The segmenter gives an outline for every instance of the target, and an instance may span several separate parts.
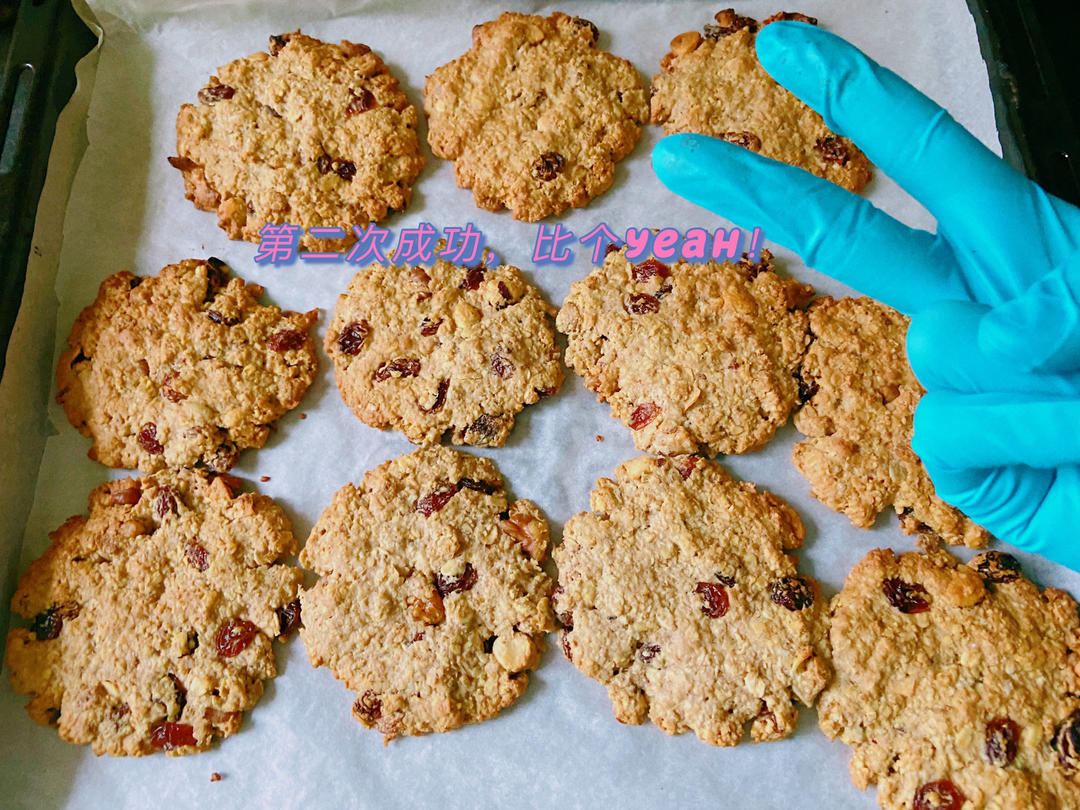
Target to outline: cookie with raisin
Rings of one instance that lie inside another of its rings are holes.
[[[198,93],[198,104],[182,104],[177,119],[177,154],[168,161],[183,174],[186,197],[200,209],[217,213],[218,223],[230,238],[258,242],[263,226],[287,223],[301,227],[300,246],[320,250],[354,241],[351,227],[381,221],[410,204],[412,185],[424,165],[416,130],[419,116],[388,67],[368,46],[344,41],[335,46],[297,32],[270,37],[269,52],[259,52],[223,65]],[[311,227],[344,228],[345,239],[329,242],[306,233]]]
[[[769,252],[763,250],[760,261],[692,263],[681,259],[669,265],[652,258],[635,263],[627,259],[623,249],[609,251],[603,264],[582,281],[573,284],[556,320],[558,328],[568,336],[566,359],[600,400],[609,402],[612,414],[632,430],[636,448],[656,454],[743,453],[762,447],[786,421],[797,400],[796,370],[809,341],[805,305],[813,293],[812,287],[778,275]]]
[[[692,730],[703,742],[733,747],[743,739],[747,724],[754,742],[787,738],[796,726],[795,700],[810,706],[830,678],[826,646],[826,605],[816,581],[798,572],[795,559],[787,553],[801,546],[805,532],[799,516],[777,496],[731,478],[719,464],[693,455],[668,458],[639,457],[617,467],[614,480],[601,478],[590,497],[591,512],[577,514],[565,524],[562,543],[552,552],[560,573],[555,609],[562,624],[563,652],[577,668],[606,687],[618,721],[637,725],[648,719],[670,735]]]
[[[851,778],[860,789],[876,784],[879,804],[888,810],[979,810],[983,808],[1069,808],[1080,806],[1080,626],[1076,603],[1065,591],[1039,588],[1025,577],[1016,558],[998,551],[986,551],[964,565],[937,546],[929,552],[909,552],[898,556],[888,549],[875,549],[853,568],[831,606],[830,642],[835,672],[833,683],[819,697],[819,725],[830,738],[839,738],[852,748]]]
[[[376,428],[394,427],[416,444],[431,444],[448,432],[452,443],[502,447],[513,426],[515,413],[560,389],[564,377],[552,322],[554,310],[517,268],[509,265],[462,267],[438,258],[430,267],[373,264],[358,273],[338,300],[323,344],[335,367],[335,379],[345,402],[364,423]]]
[[[556,12],[547,17],[508,12],[473,28],[471,49],[462,56],[434,70],[427,80],[424,92],[425,109],[429,117],[428,140],[436,156],[453,161],[458,186],[472,189],[476,206],[489,210],[510,209],[515,219],[533,222],[585,204],[612,185],[615,164],[631,152],[648,117],[647,91],[632,64],[597,47],[598,29],[590,21]]]
[[[660,60],[661,72],[653,76],[650,119],[653,124],[662,125],[666,134],[688,132],[717,137],[765,156],[798,166],[854,192],[860,192],[872,177],[871,164],[864,154],[848,139],[830,131],[821,116],[772,79],[757,59],[755,44],[759,23],[728,8],[715,14],[716,23],[706,25],[703,32],[685,32],[672,39],[669,52]],[[793,12],[781,12],[766,19],[761,26],[782,19],[817,24],[817,19]]]
[[[304,624],[301,634],[313,667],[326,666],[357,695],[351,713],[362,725],[379,730],[385,738],[445,731],[493,717],[525,692],[529,671],[538,665],[546,634],[555,627],[550,601],[553,583],[541,567],[549,541],[547,522],[532,502],[508,499],[501,476],[491,461],[440,446],[421,449],[368,471],[359,485],[348,484],[338,491],[314,527],[299,560],[321,578],[301,595]]]
[[[822,298],[809,307],[810,328],[813,338],[799,372],[802,406],[793,419],[795,425],[807,438],[793,446],[792,461],[810,483],[813,496],[834,510],[845,513],[856,527],[871,528],[878,513],[892,505],[905,532],[937,537],[949,543],[982,548],[989,538],[987,531],[936,496],[933,485],[921,461],[911,448],[915,408],[924,391],[908,364],[905,346],[909,318],[871,298]]]
[[[258,303],[263,287],[229,276],[225,264],[213,257],[206,261],[190,259],[165,267],[156,277],[117,272],[102,282],[96,300],[83,310],[73,326],[56,370],[57,398],[72,425],[93,442],[88,455],[109,467],[137,468],[146,472],[200,465],[221,473],[232,467],[240,450],[264,446],[275,422],[298,404],[318,371],[315,345],[309,334],[319,310],[297,313]]]
[[[190,469],[110,482],[97,487],[89,497],[89,516],[73,516],[51,535],[52,545],[24,572],[12,601],[13,611],[31,622],[7,634],[6,660],[14,690],[31,697],[27,712],[40,724],[56,727],[65,741],[89,745],[97,755],[140,756],[160,751],[175,755],[194,753],[239,730],[243,711],[253,708],[262,693],[264,681],[276,675],[273,641],[291,628],[303,572],[283,561],[298,550],[286,514],[268,497],[236,491],[237,480]]]

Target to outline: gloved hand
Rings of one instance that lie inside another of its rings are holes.
[[[795,251],[809,265],[913,317],[906,343],[911,366],[927,391],[916,410],[913,447],[924,462],[939,496],[1006,541],[1080,571],[1080,533],[1075,528],[1080,511],[1080,210],[1048,194],[1003,162],[928,98],[840,38],[804,23],[778,22],[764,27],[756,37],[759,61],[774,78],[822,115],[831,129],[852,139],[880,169],[920,201],[938,220],[937,234],[914,230],[889,217],[866,200],[802,170],[703,135],[674,135],[661,140],[652,153],[655,172],[672,191],[745,227],[762,227],[769,238]]]

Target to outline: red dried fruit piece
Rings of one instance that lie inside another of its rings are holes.
[[[468,489],[490,495],[502,489],[503,485],[502,481],[492,482],[482,480],[478,480],[466,477],[458,480],[457,485],[458,492],[462,489]]]
[[[346,118],[372,110],[377,106],[374,94],[368,88],[362,88],[359,94],[350,90],[351,99],[345,109],[345,114]]]
[[[30,629],[37,641],[45,641],[52,640],[58,637],[63,627],[64,619],[69,618],[75,618],[79,612],[77,606],[53,606],[36,614],[32,620]]]
[[[435,580],[435,586],[440,596],[444,598],[450,594],[468,591],[477,583],[477,573],[471,563],[466,563],[464,571],[459,575],[454,576],[441,573],[437,574]]]
[[[155,501],[155,513],[159,521],[162,521],[167,514],[178,514],[177,503],[174,489],[169,486],[163,486],[159,491]]]
[[[233,657],[244,651],[252,642],[259,631],[256,625],[248,621],[240,619],[231,619],[220,627],[215,637],[215,646],[220,657],[225,658]]]
[[[272,350],[280,353],[301,348],[304,344],[306,339],[304,333],[294,329],[286,329],[273,333],[268,339],[268,347]]]
[[[333,168],[337,175],[342,179],[346,181],[351,181],[354,177],[356,173],[356,167],[354,162],[350,161],[334,161]]]
[[[512,300],[512,295],[505,283],[502,281],[498,281],[497,285],[497,289],[500,295],[504,300],[508,302]]]
[[[610,242],[605,246],[605,250],[604,252],[605,258],[612,253],[617,252],[622,248],[622,242]]]
[[[762,26],[778,21],[796,21],[816,25],[818,24],[818,19],[801,13],[793,12],[778,12],[762,20]]]
[[[724,616],[729,608],[729,598],[725,588],[721,584],[710,582],[697,582],[694,593],[701,594],[703,601],[701,609],[702,613],[710,618],[719,618]]]
[[[941,780],[925,784],[916,791],[913,802],[913,810],[961,810],[966,798],[962,792],[949,780]]]
[[[796,377],[798,388],[797,396],[800,404],[805,404],[813,398],[819,391],[819,386],[817,381],[812,379],[808,382],[797,372],[794,376]]]
[[[432,321],[426,317],[422,320],[420,327],[420,334],[423,336],[431,336],[437,334],[439,328],[443,322],[442,317],[436,321]]]
[[[319,156],[316,160],[316,166],[321,175],[325,175],[330,172],[333,167],[333,162],[329,155],[325,154]]]
[[[534,390],[540,398],[547,398],[552,396],[559,390],[555,387],[546,387],[544,388],[534,388]]]
[[[491,441],[497,436],[501,427],[502,423],[499,417],[488,414],[481,414],[478,418],[471,423],[466,429],[466,434],[473,434],[477,442]]]
[[[791,611],[797,611],[809,606],[814,602],[813,589],[805,578],[798,576],[786,576],[769,583],[768,587],[770,599],[775,603]]]
[[[1012,556],[1003,552],[991,550],[978,555],[974,561],[976,571],[986,580],[995,583],[1006,583],[1014,581],[1022,575],[1022,570],[1019,562]]]
[[[171,402],[177,403],[188,398],[186,395],[174,389],[171,384],[181,375],[175,371],[170,371],[164,378],[159,389],[162,395]]]
[[[371,328],[368,322],[364,319],[349,323],[342,330],[337,341],[339,348],[348,355],[357,355],[360,351],[371,332]]]
[[[146,452],[153,455],[163,454],[164,450],[163,445],[157,440],[157,429],[156,424],[152,422],[148,422],[143,425],[137,436],[137,442],[142,449]]]
[[[664,284],[656,291],[655,298],[659,301],[661,300],[672,291],[672,284]]]
[[[445,402],[449,384],[449,380],[445,378],[440,380],[437,388],[435,400],[431,406],[427,408],[421,407],[421,410],[427,413],[436,413],[442,410]]]
[[[631,267],[631,273],[633,280],[638,283],[645,283],[654,277],[667,278],[671,276],[670,267],[654,258],[650,258],[645,261]]]
[[[1016,757],[1020,731],[1018,724],[1009,718],[1001,717],[990,721],[987,725],[985,735],[985,752],[987,760],[990,764],[1000,767],[1007,767]]]
[[[188,564],[200,572],[206,571],[209,566],[208,552],[201,544],[194,540],[185,541],[183,548],[184,554]]]
[[[381,718],[381,700],[375,691],[368,689],[354,703],[354,712],[367,722],[372,723]]]
[[[540,155],[534,162],[531,169],[531,174],[535,179],[545,182],[555,179],[561,172],[565,164],[565,158],[557,152],[549,151]]]
[[[1059,760],[1062,766],[1071,771],[1080,768],[1080,710],[1077,710],[1057,728],[1051,742],[1051,747],[1057,752]]]
[[[722,134],[718,137],[727,142],[755,152],[760,151],[762,143],[760,137],[753,133],[748,131],[730,131]]]
[[[129,506],[137,504],[141,498],[142,493],[140,484],[136,480],[129,485],[120,489],[113,490],[111,494],[112,503],[118,505],[127,505]]]
[[[716,41],[741,29],[748,29],[751,34],[758,30],[758,24],[754,19],[736,14],[732,7],[718,12],[714,16],[716,24],[709,24],[704,27],[704,37]]]
[[[276,612],[279,620],[279,638],[285,639],[300,626],[302,617],[301,614],[301,603],[299,599],[296,599],[281,607],[277,608]]]
[[[920,584],[907,582],[898,578],[888,578],[883,581],[883,592],[892,606],[906,614],[913,614],[925,612],[930,609],[930,601],[928,591]]]
[[[426,517],[441,510],[458,491],[457,485],[451,485],[426,494],[418,499],[415,505],[415,510]]]
[[[573,661],[572,657],[569,639],[570,628],[561,632],[560,637],[560,645],[564,655],[569,661]]]
[[[653,403],[644,403],[637,406],[631,414],[629,422],[629,427],[633,430],[639,430],[645,427],[652,422],[661,410],[659,406]]]
[[[628,313],[636,315],[649,314],[658,312],[660,305],[660,300],[651,295],[643,293],[635,293],[628,296],[624,304],[624,308]]]
[[[675,457],[671,459],[673,466],[676,468],[683,480],[687,480],[697,466],[701,457],[694,455],[687,455]]]
[[[850,157],[847,145],[838,137],[833,135],[829,135],[817,139],[814,148],[824,162],[833,163],[840,165],[846,165]]]
[[[492,371],[502,379],[507,379],[513,375],[515,368],[514,364],[504,357],[500,348],[491,356],[490,365]]]
[[[478,265],[468,268],[464,279],[460,285],[461,289],[472,291],[477,289],[483,281],[486,273],[486,268],[482,263]]]
[[[212,84],[201,89],[198,93],[198,98],[200,102],[207,104],[213,104],[221,100],[231,99],[235,93],[235,88],[224,84]]]
[[[649,664],[661,651],[660,645],[655,644],[645,644],[638,650],[638,656],[643,664]]]
[[[192,725],[172,722],[158,722],[151,728],[150,737],[150,742],[154,747],[169,751],[180,747],[197,745]]]
[[[421,365],[419,360],[415,358],[401,357],[388,362],[383,363],[378,367],[373,376],[376,381],[384,381],[392,377],[414,377],[419,374]]]

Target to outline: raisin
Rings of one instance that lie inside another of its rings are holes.
[[[334,169],[337,175],[342,179],[346,181],[351,181],[354,177],[356,173],[356,167],[354,162],[350,161],[334,161]]]
[[[724,616],[729,608],[729,598],[725,588],[721,584],[710,582],[697,582],[694,593],[701,594],[703,601],[701,612],[710,618],[719,618]]]
[[[221,443],[217,447],[203,455],[203,462],[213,471],[219,473],[225,473],[235,465],[238,449],[233,442],[226,441]]]
[[[432,321],[426,317],[422,320],[420,327],[420,334],[423,336],[432,336],[436,334],[443,321],[442,317],[436,321]]]
[[[546,387],[544,388],[534,388],[534,390],[540,398],[547,398],[552,396],[559,390],[555,387]]]
[[[325,175],[331,171],[333,162],[329,156],[325,153],[316,159],[316,166],[320,174]]]
[[[431,492],[419,498],[416,502],[414,509],[425,517],[437,512],[441,510],[458,491],[458,486],[451,485]]]
[[[748,131],[728,131],[718,137],[727,142],[755,152],[760,151],[762,143],[760,137]]]
[[[155,501],[155,513],[159,521],[162,521],[167,514],[178,514],[176,497],[175,491],[172,487],[164,486],[159,491]]]
[[[662,300],[665,296],[669,294],[673,289],[671,284],[664,284],[656,291],[655,297],[658,301]]]
[[[282,607],[277,608],[276,612],[279,620],[279,638],[286,638],[301,625],[301,603],[299,599],[295,599]]]
[[[819,385],[817,381],[811,378],[808,383],[798,372],[794,376],[796,377],[798,388],[797,394],[799,403],[802,405],[810,401],[819,391]]]
[[[198,94],[199,101],[206,104],[213,104],[218,101],[231,99],[234,95],[235,89],[228,85],[220,84],[209,85],[201,89]]]
[[[1015,759],[1020,732],[1018,724],[1011,719],[1002,717],[992,720],[987,725],[985,735],[985,750],[987,761],[992,765],[1000,767],[1007,767]]]
[[[208,553],[205,548],[201,544],[194,540],[190,540],[184,543],[183,550],[187,563],[200,572],[206,571],[209,566]]]
[[[480,285],[484,279],[486,268],[481,264],[468,268],[466,274],[465,279],[461,282],[460,288],[466,290],[476,290]]]
[[[643,293],[635,293],[630,295],[624,304],[624,308],[628,313],[636,315],[649,314],[655,313],[659,311],[660,303],[658,299],[653,296]]]
[[[237,325],[239,322],[239,318],[235,317],[225,317],[220,313],[214,310],[208,310],[207,315],[210,320],[216,324],[228,326],[229,327]]]
[[[639,430],[645,427],[652,422],[661,410],[659,406],[653,403],[644,403],[637,406],[631,414],[628,426],[633,430]]]
[[[565,164],[565,160],[563,156],[557,152],[549,151],[540,155],[534,162],[531,169],[531,173],[534,178],[543,182],[551,181],[557,177],[561,172]]]
[[[814,25],[818,25],[818,19],[801,13],[793,12],[778,12],[762,20],[762,26],[778,21],[796,21]]]
[[[814,149],[820,156],[824,162],[842,165],[846,165],[849,159],[849,152],[845,143],[838,137],[834,135],[829,135],[817,139]]]
[[[466,563],[464,571],[459,575],[454,576],[441,573],[437,574],[435,580],[435,586],[440,596],[444,598],[450,594],[468,591],[477,583],[477,573],[471,563]]]
[[[515,368],[513,364],[502,355],[501,350],[497,350],[491,357],[490,364],[492,371],[502,379],[507,379],[513,375]]]
[[[146,452],[153,455],[163,454],[164,448],[157,438],[157,429],[156,424],[152,422],[148,422],[143,425],[137,436],[137,442],[142,449]]]
[[[220,627],[215,637],[215,645],[219,656],[223,658],[231,658],[243,652],[251,643],[259,631],[257,626],[248,621],[240,619],[231,619]]]
[[[638,283],[645,283],[655,276],[662,278],[667,278],[671,276],[670,267],[654,258],[651,258],[641,263],[631,267],[631,273],[633,280]]]
[[[617,252],[622,249],[622,243],[615,241],[617,242],[609,242],[605,247],[605,258],[612,253]]]
[[[154,747],[169,751],[185,746],[193,746],[197,744],[192,725],[172,722],[158,722],[151,728],[150,737],[150,742]]]
[[[599,34],[597,26],[587,19],[574,16],[571,21],[571,23],[580,28],[589,30],[590,36],[589,43],[594,43],[597,41]]]
[[[913,614],[925,612],[930,609],[929,595],[924,587],[919,584],[908,583],[898,578],[888,578],[883,581],[883,592],[892,606],[906,614]]]
[[[57,638],[63,627],[64,613],[56,605],[36,614],[32,620],[30,629],[37,641],[47,641]]]
[[[1067,769],[1071,771],[1080,768],[1080,709],[1073,712],[1071,716],[1058,727],[1051,741],[1051,747],[1057,752],[1060,763]]]
[[[376,381],[384,381],[392,377],[414,377],[418,375],[420,371],[420,360],[413,358],[402,357],[394,360],[382,363],[376,370],[373,376]]]
[[[508,302],[512,300],[512,295],[506,285],[503,281],[498,281],[497,285],[497,289],[500,295],[504,300]]]
[[[199,167],[199,165],[187,157],[176,157],[170,156],[166,158],[170,165],[177,169],[185,172],[190,171]]]
[[[813,591],[808,581],[801,576],[786,576],[769,583],[768,587],[770,599],[775,603],[791,611],[797,611],[809,606],[813,603]]]
[[[471,423],[466,429],[466,434],[473,434],[475,437],[474,443],[480,443],[493,440],[499,433],[502,423],[499,417],[488,414],[481,414],[478,418]]]
[[[647,664],[651,662],[661,651],[660,645],[650,643],[642,645],[638,652],[638,657],[642,663]]]
[[[141,486],[137,481],[121,489],[114,490],[111,494],[112,503],[118,505],[127,505],[129,506],[137,504],[141,498]]]
[[[269,51],[272,56],[277,56],[283,48],[285,48],[290,38],[288,34],[284,34],[280,35],[271,35],[269,38]]]
[[[983,553],[977,556],[974,561],[976,571],[986,580],[996,583],[1007,583],[1018,579],[1022,574],[1020,563],[1012,556],[1006,553],[992,550]]]
[[[170,371],[164,378],[160,387],[160,391],[163,396],[171,402],[178,403],[188,398],[186,394],[181,393],[172,387],[172,383],[179,378],[179,373],[175,371]]]
[[[503,485],[501,481],[495,482],[474,479],[466,477],[458,480],[457,485],[458,492],[462,489],[468,489],[490,495],[502,489]]]
[[[268,339],[268,346],[271,350],[281,353],[292,350],[296,350],[303,346],[306,338],[304,334],[298,330],[290,329],[286,329],[273,333]]]
[[[735,14],[733,7],[718,12],[713,16],[717,23],[704,26],[704,37],[715,41],[742,29],[746,29],[751,33],[755,33],[758,29],[758,23],[751,18]]]
[[[369,324],[365,319],[347,324],[342,330],[337,341],[339,348],[348,355],[357,355],[360,351],[371,331]]]
[[[374,94],[365,87],[358,94],[350,90],[351,99],[345,109],[345,114],[346,118],[372,110],[377,106]]]
[[[445,378],[440,380],[437,388],[435,400],[431,406],[427,408],[421,407],[421,410],[427,413],[437,413],[444,407],[449,384],[449,380]]]
[[[381,701],[378,695],[372,690],[368,689],[355,701],[353,709],[355,713],[368,723],[372,723],[381,718]]]
[[[962,792],[949,780],[941,780],[925,784],[916,791],[913,803],[912,810],[961,810],[966,798]]]
[[[684,456],[679,456],[672,459],[672,463],[679,473],[683,480],[687,480],[697,466],[698,462],[700,461],[700,457],[695,455],[688,455]]]

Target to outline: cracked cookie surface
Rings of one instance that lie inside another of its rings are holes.
[[[264,289],[235,277],[229,280],[224,263],[212,258],[205,261],[190,259],[163,268],[157,277],[139,277],[123,270],[102,282],[96,299],[76,320],[57,365],[57,398],[72,425],[93,441],[89,456],[111,467],[137,468],[145,472],[202,464],[219,473],[232,468],[240,449],[264,446],[274,422],[298,404],[318,371],[314,344],[308,333],[319,312],[296,313],[257,303]]]
[[[830,678],[826,650],[826,605],[815,580],[798,574],[794,558],[785,553],[801,546],[805,531],[798,515],[780,499],[748,482],[734,482],[718,463],[692,456],[666,458],[641,457],[619,465],[612,479],[601,479],[589,497],[592,511],[574,516],[565,526],[562,544],[552,552],[560,573],[555,607],[563,626],[563,651],[579,670],[606,686],[618,721],[635,725],[649,719],[670,735],[690,730],[712,745],[731,746],[742,740],[747,723],[754,741],[775,740],[791,735],[796,723],[795,698],[809,706]]]
[[[964,566],[938,547],[931,552],[896,555],[889,549],[872,550],[848,575],[843,589],[832,601],[830,639],[836,678],[819,698],[819,719],[823,732],[852,746],[851,777],[860,790],[877,783],[879,805],[890,810],[979,810],[983,808],[1075,808],[1080,806],[1080,631],[1076,602],[1065,592],[1051,588],[1042,591],[1024,576],[1016,559],[1002,552],[986,551]]]
[[[339,491],[316,523],[299,560],[321,578],[302,594],[304,625],[301,634],[313,667],[326,666],[358,696],[351,713],[364,726],[377,729],[387,738],[444,731],[493,717],[525,692],[529,671],[538,665],[546,633],[555,628],[550,602],[553,583],[540,566],[546,554],[549,536],[546,521],[536,505],[524,500],[508,502],[501,477],[491,461],[445,447],[432,447],[392,460],[368,472],[359,485],[348,484]]]
[[[612,415],[631,428],[636,448],[653,453],[742,453],[764,446],[785,421],[796,403],[797,385],[794,376],[809,340],[807,315],[802,309],[813,293],[809,286],[775,274],[770,252],[764,250],[760,261],[690,263],[682,259],[669,266],[652,258],[633,264],[622,249],[609,252],[603,264],[582,281],[573,284],[555,323],[569,337],[565,362],[585,378],[586,386],[611,405]]]
[[[263,681],[276,675],[272,641],[290,628],[285,614],[299,608],[296,599],[303,572],[282,562],[297,550],[287,517],[268,496],[235,493],[228,478],[187,470],[109,482],[95,489],[89,497],[89,517],[73,516],[51,535],[52,545],[24,572],[11,604],[15,613],[33,622],[30,628],[16,628],[8,634],[6,658],[14,691],[33,697],[27,708],[36,722],[57,727],[63,740],[90,745],[96,754],[141,756],[163,750],[173,755],[206,750],[214,740],[239,731],[242,712],[253,707],[263,692]]]
[[[705,26],[704,33],[686,32],[672,39],[670,52],[661,59],[661,72],[652,79],[651,123],[662,125],[666,134],[692,132],[720,138],[770,158],[798,166],[850,190],[860,192],[872,176],[871,163],[851,141],[830,131],[821,116],[776,82],[759,63],[754,46],[759,23],[728,8],[716,14],[716,23]],[[816,20],[797,13],[782,12],[765,20],[764,25],[779,19],[793,19],[816,24]]]
[[[314,227],[344,227],[346,238],[329,242],[302,232],[300,246],[322,251],[354,240],[350,226],[383,221],[391,212],[405,210],[411,198],[411,187],[424,165],[416,130],[418,115],[387,66],[368,46],[344,41],[335,46],[295,32],[271,37],[269,53],[259,52],[223,65],[198,94],[199,104],[183,104],[177,118],[177,155],[168,161],[183,173],[186,195],[199,209],[217,212],[219,225],[230,238],[258,242],[263,225],[289,223],[307,229]]]
[[[511,209],[515,219],[533,222],[585,203],[612,186],[615,164],[631,152],[648,117],[647,92],[633,64],[596,47],[597,29],[590,21],[557,13],[544,17],[509,12],[473,28],[472,48],[462,56],[434,70],[427,80],[423,97],[429,119],[428,140],[436,156],[453,161],[458,186],[472,189],[476,206],[489,210]]]

